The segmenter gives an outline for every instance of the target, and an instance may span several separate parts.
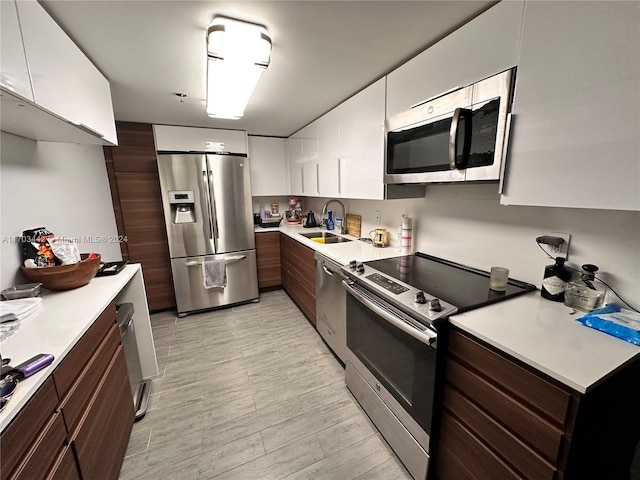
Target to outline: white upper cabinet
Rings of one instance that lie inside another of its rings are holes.
[[[390,73],[387,78],[387,107],[386,116],[389,117],[410,109],[414,105],[453,88],[467,85],[515,66],[517,62],[524,2],[518,1],[502,1]]]
[[[117,144],[117,140],[109,82],[47,13],[37,1],[21,0],[16,3],[22,36],[32,83],[35,103],[40,107],[73,124],[78,128],[94,135],[98,144]]]
[[[168,151],[185,152],[196,151],[200,152],[205,151],[222,151],[232,153],[247,154],[248,149],[247,142],[247,131],[239,130],[216,129],[208,128],[175,126],[165,125],[153,125],[153,129],[156,149],[158,151]]]
[[[341,198],[373,199],[384,199],[384,191],[383,175],[384,169],[384,130],[385,108],[385,79],[382,78],[346,101],[336,108],[339,125],[339,131],[338,172]]]
[[[295,133],[288,139],[289,159],[290,193],[294,195],[309,196],[319,196],[319,190],[318,137],[317,121],[308,125],[299,131]]]
[[[640,210],[640,2],[541,2],[533,1],[526,4],[518,69],[510,145],[504,192],[500,202],[509,205],[526,205],[625,210]]]
[[[325,197],[341,197],[339,141],[340,128],[338,112],[336,108],[327,113],[317,120],[318,144],[319,151],[318,160],[319,167],[318,174],[319,195]]]
[[[249,136],[248,139],[250,168],[251,176],[251,187],[253,196],[283,196],[288,195],[289,191],[287,186],[287,182],[285,142],[284,138],[253,136]]]
[[[33,95],[25,53],[21,35],[16,6],[14,1],[5,0],[0,2],[0,12],[1,26],[0,37],[1,59],[0,86],[5,89],[11,91],[28,100],[33,101]]]

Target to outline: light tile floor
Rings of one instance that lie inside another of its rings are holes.
[[[260,302],[178,318],[171,312],[155,314],[151,318],[160,374],[153,379],[148,413],[134,426],[119,480],[175,479],[186,480],[226,479],[239,480],[269,479],[360,480],[410,480],[410,476],[344,385],[344,370],[317,333],[282,290],[261,294]]]

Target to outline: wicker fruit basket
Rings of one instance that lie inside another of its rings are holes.
[[[51,290],[59,291],[77,288],[87,284],[93,279],[96,274],[101,261],[101,256],[95,253],[93,258],[89,258],[91,254],[81,254],[81,261],[75,264],[38,268],[32,268],[20,267],[26,278],[33,282],[38,282],[42,283],[42,287]]]

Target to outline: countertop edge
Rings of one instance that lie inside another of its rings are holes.
[[[79,288],[62,292],[43,291],[43,300],[40,309],[21,321],[20,329],[12,336],[4,340],[0,345],[3,351],[3,355],[12,359],[11,363],[15,365],[39,353],[54,353],[54,360],[52,364],[26,379],[20,381],[13,396],[0,414],[0,433],[4,430],[19,413],[29,400],[51,375],[55,369],[121,291],[141,268],[140,264],[127,264],[117,275],[100,277],[94,277],[89,284]],[[90,298],[93,294],[94,298],[91,306],[84,302],[84,317],[71,327],[65,337],[64,344],[55,352],[41,351],[30,342],[28,352],[19,345],[33,335],[38,322],[49,322],[45,330],[53,324],[52,318],[60,322],[68,313],[68,306],[80,303],[75,300],[81,297]]]

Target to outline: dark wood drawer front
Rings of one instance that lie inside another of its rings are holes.
[[[445,408],[457,418],[475,435],[483,440],[498,456],[508,459],[508,462],[526,478],[532,480],[554,480],[555,468],[527,446],[524,442],[515,436],[476,406],[468,399],[455,390],[445,386],[444,399]]]
[[[0,441],[0,456],[2,464],[0,471],[0,479],[5,480],[16,469],[26,452],[30,450],[31,446],[54,412],[58,401],[53,381],[49,378],[38,390],[2,434]]]
[[[516,480],[522,478],[513,471],[492,452],[452,417],[443,411],[440,439],[441,444],[438,453],[436,470],[439,480]],[[457,456],[450,453],[460,451],[465,453],[463,461]]]
[[[19,466],[15,475],[9,478],[19,480],[31,480],[45,478],[62,448],[66,439],[66,432],[62,418],[60,414],[55,414],[50,420],[47,426],[43,429],[23,463]]]
[[[80,480],[79,474],[73,453],[72,447],[65,446],[60,454],[53,467],[46,478],[46,480]]]
[[[281,285],[280,260],[280,232],[264,232],[255,234],[257,268],[258,272],[258,284],[259,288],[273,287]]]
[[[513,362],[458,332],[454,330],[450,333],[449,352],[470,369],[477,372],[510,393],[524,403],[543,414],[559,425],[564,425],[572,396],[568,390],[564,390],[532,372]]]
[[[87,364],[86,368],[82,371],[76,381],[68,391],[61,403],[61,408],[67,429],[72,436],[83,414],[86,407],[109,364],[120,342],[120,334],[117,326],[114,324],[109,333]]]
[[[555,464],[562,440],[563,432],[541,418],[522,404],[474,373],[468,370],[450,358],[446,367],[447,371],[446,376],[449,383],[474,401],[477,405],[520,438],[526,439],[527,443],[537,450],[546,458]]]
[[[109,331],[111,327],[116,321],[115,304],[111,304],[103,312],[76,345],[53,372],[53,377],[59,398],[63,398],[79,374],[85,367],[87,361],[93,354]]]
[[[73,446],[83,480],[117,480],[127,446],[134,419],[134,414],[124,352],[120,345],[115,354],[103,379],[93,397],[86,415],[72,440]],[[108,431],[104,427],[109,426]]]

